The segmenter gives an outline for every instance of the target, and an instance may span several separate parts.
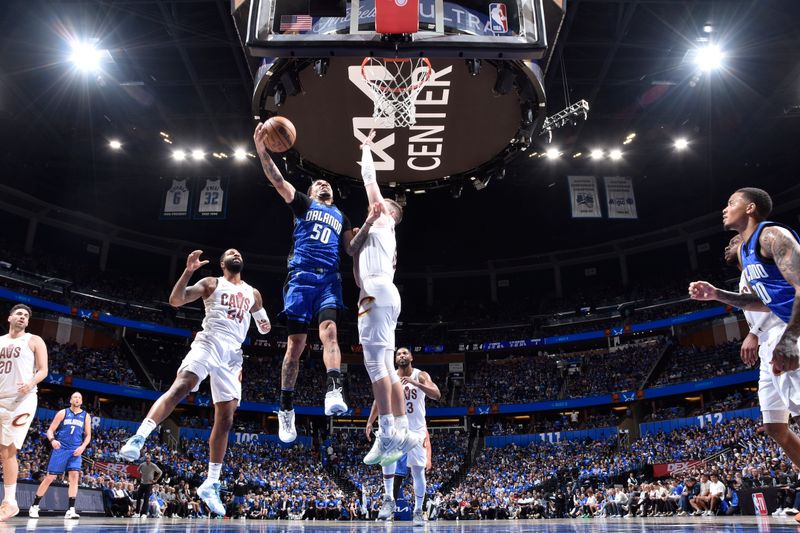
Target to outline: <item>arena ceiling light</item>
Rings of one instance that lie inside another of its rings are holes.
[[[609,158],[612,160],[616,161],[621,159],[622,158],[622,154],[621,150],[617,149],[614,149],[609,151]]]
[[[234,150],[234,159],[237,161],[242,161],[246,160],[247,156],[247,152],[243,148],[239,147]]]
[[[699,69],[706,72],[718,69],[722,66],[724,55],[717,45],[709,45],[705,47],[698,49],[695,59],[695,62]]]
[[[674,148],[679,151],[686,149],[688,146],[688,140],[684,138],[679,138],[674,141]]]
[[[199,161],[204,159],[205,153],[200,149],[193,149],[191,153],[192,159],[196,161]]]
[[[72,63],[81,71],[86,73],[95,72],[100,69],[100,62],[103,55],[103,51],[97,49],[94,43],[87,41],[74,41],[70,44],[71,50],[69,58]]]
[[[118,150],[121,149],[122,144],[119,140],[113,139],[109,141],[109,147],[114,150]]]
[[[604,158],[604,151],[601,149],[595,149],[591,150],[590,155],[591,159],[596,160],[600,160]]]
[[[182,161],[186,159],[186,152],[183,150],[173,150],[172,155],[173,159],[177,161]]]
[[[551,147],[546,150],[545,154],[548,159],[557,159],[561,154],[561,153],[558,148],[555,147]]]

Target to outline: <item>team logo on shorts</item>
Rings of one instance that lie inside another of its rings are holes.
[[[12,421],[11,425],[15,427],[23,427],[26,423],[27,419],[31,416],[29,413],[24,413],[15,417]]]
[[[403,7],[407,4],[408,0],[395,0],[395,4],[399,7]]]
[[[357,316],[360,318],[366,315],[370,310],[367,305],[375,302],[375,297],[367,296],[360,300],[359,305],[359,311]]]

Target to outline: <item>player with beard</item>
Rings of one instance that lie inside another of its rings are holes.
[[[200,259],[202,250],[195,250],[188,256],[185,270],[172,290],[169,301],[172,306],[178,307],[202,298],[206,308],[201,331],[197,334],[189,352],[181,363],[175,380],[169,390],[155,402],[136,432],[120,450],[120,456],[129,461],[137,460],[147,437],[191,391],[197,391],[201,382],[209,375],[215,415],[209,443],[209,466],[207,478],[196,491],[214,513],[224,517],[225,509],[219,497],[219,479],[235,411],[241,401],[242,359],[241,346],[249,329],[251,313],[259,331],[263,335],[270,331],[271,325],[263,305],[260,293],[241,279],[243,259],[237,249],[227,249],[220,258],[223,277],[205,277],[192,286],[187,286],[194,272],[210,261]]]
[[[378,520],[392,520],[395,511],[397,492],[394,487],[395,477],[404,478],[410,468],[414,483],[415,503],[413,515],[413,526],[424,526],[423,506],[426,489],[425,469],[430,469],[431,447],[425,417],[426,413],[425,400],[426,396],[434,400],[441,399],[441,392],[428,373],[412,367],[413,357],[408,348],[399,348],[396,353],[395,360],[398,375],[402,383],[406,414],[410,431],[425,434],[423,443],[413,448],[396,462],[382,467],[384,483],[384,502],[378,516]],[[372,427],[378,416],[377,403],[374,401],[365,431],[368,439],[372,439]]]
[[[340,248],[344,247],[349,255],[354,255],[350,244],[354,236],[349,219],[334,204],[331,184],[324,180],[315,180],[308,189],[308,194],[297,191],[293,185],[285,180],[265,147],[267,128],[260,122],[254,131],[254,142],[264,173],[294,214],[293,244],[288,259],[288,275],[284,290],[284,307],[282,314],[286,316],[288,335],[287,347],[282,366],[279,418],[279,438],[286,443],[294,441],[297,437],[293,396],[298,374],[300,357],[305,349],[309,325],[316,319],[318,323],[319,337],[323,347],[323,359],[327,375],[327,390],[324,402],[325,416],[344,414],[348,409],[342,394],[342,378],[340,372],[341,356],[337,336],[337,319],[339,310],[344,309],[339,261]]]

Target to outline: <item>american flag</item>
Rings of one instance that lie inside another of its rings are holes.
[[[287,31],[310,31],[312,28],[312,17],[307,15],[281,15],[279,30],[282,32]]]

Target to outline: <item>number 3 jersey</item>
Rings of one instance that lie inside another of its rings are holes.
[[[238,285],[230,282],[223,277],[218,277],[217,282],[217,287],[208,298],[204,299],[205,311],[205,317],[202,323],[202,332],[198,333],[198,339],[206,335],[210,335],[216,338],[221,338],[233,344],[241,345],[246,337],[251,318],[250,310],[254,304],[254,289],[242,280]]]
[[[404,384],[403,388],[406,407],[406,414],[408,418],[409,426],[409,430],[417,432],[426,430],[426,417],[425,394],[422,390],[417,387],[410,384]],[[412,372],[410,378],[418,382],[421,370],[415,368]]]
[[[343,233],[351,229],[350,220],[334,205],[329,205],[319,202],[296,190],[294,198],[289,205],[295,215],[292,247],[288,259],[288,268],[308,271],[339,272],[339,250]]]
[[[786,323],[790,321],[795,295],[795,288],[784,279],[778,267],[773,260],[763,257],[760,252],[759,240],[762,232],[766,227],[775,226],[787,229],[796,240],[800,240],[795,232],[786,226],[774,222],[764,221],[759,224],[750,239],[741,246],[741,257],[744,274],[752,289],[765,305],[777,316]]]
[[[35,371],[35,360],[33,352],[28,345],[32,335],[28,332],[16,338],[12,338],[7,334],[0,337],[0,398],[8,398],[15,397],[20,384],[32,381]],[[35,386],[28,394],[35,394],[37,390]]]

